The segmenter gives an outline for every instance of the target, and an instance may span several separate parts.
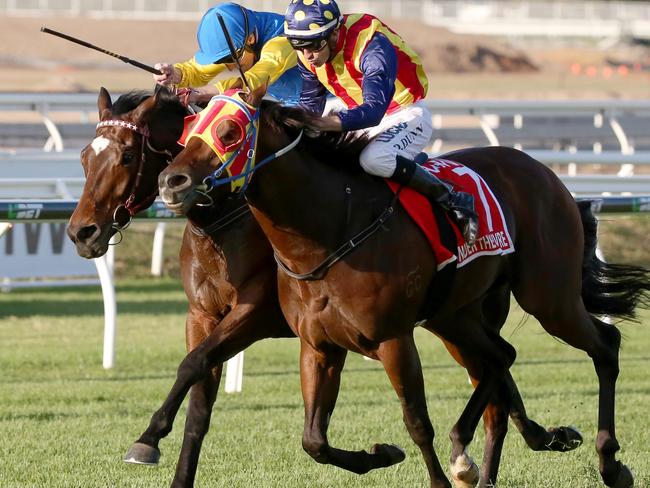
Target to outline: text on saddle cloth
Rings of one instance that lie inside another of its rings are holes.
[[[476,242],[473,246],[468,246],[464,241],[462,234],[456,225],[452,225],[456,234],[457,248],[454,253],[440,243],[438,227],[431,211],[431,205],[427,198],[410,188],[401,188],[400,201],[411,217],[418,225],[429,240],[436,258],[437,268],[441,269],[455,260],[457,269],[481,256],[494,255],[505,255],[514,252],[514,245],[508,230],[501,206],[492,191],[480,175],[471,169],[457,162],[445,159],[431,159],[422,166],[441,179],[453,185],[454,189],[472,194],[475,201],[475,210],[479,218],[479,232]],[[395,192],[400,185],[387,180],[390,187]]]

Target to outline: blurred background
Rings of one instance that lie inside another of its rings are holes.
[[[382,18],[407,40],[421,56],[431,77],[430,97],[462,99],[467,97],[530,98],[646,98],[650,93],[650,3],[642,1],[546,1],[498,0],[488,1],[374,0],[370,1],[341,1],[341,9],[346,12],[370,12]],[[99,53],[69,44],[39,32],[41,24],[80,37],[111,51],[151,64],[161,61],[180,61],[191,57],[195,50],[195,28],[202,14],[213,2],[203,0],[20,0],[1,0],[0,5],[0,62],[2,73],[0,90],[96,91],[100,83],[115,91],[151,86],[148,76]],[[286,0],[240,2],[251,9],[284,12]]]

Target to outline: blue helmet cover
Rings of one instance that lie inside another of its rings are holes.
[[[217,14],[222,16],[236,50],[241,49],[245,42],[245,37],[247,30],[249,35],[254,33],[255,14],[249,10],[245,11],[248,18],[248,30],[244,24],[245,20],[243,8],[237,4],[228,2],[216,5],[208,10],[203,16],[197,30],[197,40],[199,48],[195,55],[196,62],[202,65],[211,64],[231,54],[227,41],[218,19]]]
[[[342,18],[339,8],[334,0],[292,0],[287,9],[285,15],[285,35],[290,38],[311,39],[325,38],[340,25]]]

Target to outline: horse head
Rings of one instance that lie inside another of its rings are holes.
[[[212,198],[218,201],[226,195],[245,191],[252,174],[255,161],[265,152],[258,147],[259,107],[265,90],[261,89],[251,94],[247,94],[237,90],[231,90],[215,97],[201,113],[186,119],[185,127],[179,143],[185,147],[159,176],[160,195],[167,206],[177,214],[186,214],[210,191]]]
[[[107,250],[111,237],[129,224],[133,215],[152,204],[157,194],[157,177],[167,163],[180,149],[176,143],[181,131],[186,110],[177,99],[165,90],[157,90],[153,96],[142,92],[131,92],[122,96],[113,104],[107,89],[101,88],[98,99],[99,119],[94,140],[81,151],[81,162],[86,178],[82,195],[68,225],[67,234],[75,244],[79,255],[88,258],[101,257]]]

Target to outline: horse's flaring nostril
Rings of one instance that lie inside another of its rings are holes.
[[[191,184],[191,180],[188,175],[180,173],[182,174],[174,174],[168,175],[165,180],[165,184],[169,189],[174,190],[179,190],[183,189],[187,187]]]
[[[76,234],[76,241],[84,243],[94,237],[98,234],[100,229],[97,225],[93,224],[86,226],[82,227]]]

